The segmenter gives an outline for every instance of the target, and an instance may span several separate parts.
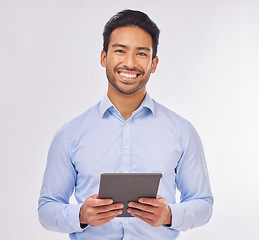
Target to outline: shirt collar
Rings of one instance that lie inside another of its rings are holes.
[[[134,113],[140,112],[142,108],[150,109],[149,110],[151,111],[154,116],[155,114],[155,105],[153,100],[149,95],[147,92],[146,95],[140,106]],[[99,107],[99,108],[102,118],[107,111],[107,110],[111,109],[116,110],[115,106],[112,103],[109,98],[107,94],[106,94],[104,98],[101,101]]]

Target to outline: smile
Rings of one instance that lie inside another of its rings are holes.
[[[131,79],[133,79],[137,77],[137,74],[131,74],[120,72],[119,71],[119,75],[126,78]]]

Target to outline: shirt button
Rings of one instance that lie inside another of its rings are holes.
[[[128,171],[126,170],[124,170],[124,173],[128,173]]]
[[[125,126],[128,126],[128,122],[125,122]]]
[[[123,224],[126,225],[127,225],[127,221],[124,221]]]
[[[125,145],[124,148],[127,149],[128,149],[128,145]]]

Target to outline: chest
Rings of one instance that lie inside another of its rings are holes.
[[[104,126],[92,126],[85,130],[78,139],[75,139],[75,143],[73,149],[73,158],[72,160],[78,173],[79,177],[83,177],[94,176],[99,177],[101,173],[106,172],[159,172],[163,174],[173,174],[182,153],[180,138],[166,126],[159,124],[136,124],[128,122]]]

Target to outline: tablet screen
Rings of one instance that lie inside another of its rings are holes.
[[[133,217],[128,212],[127,214],[128,202],[132,201],[137,202],[140,197],[152,198],[156,198],[160,180],[162,177],[162,173],[105,173],[101,174],[99,190],[99,199],[113,199],[114,203],[124,203],[123,213],[117,217]]]

